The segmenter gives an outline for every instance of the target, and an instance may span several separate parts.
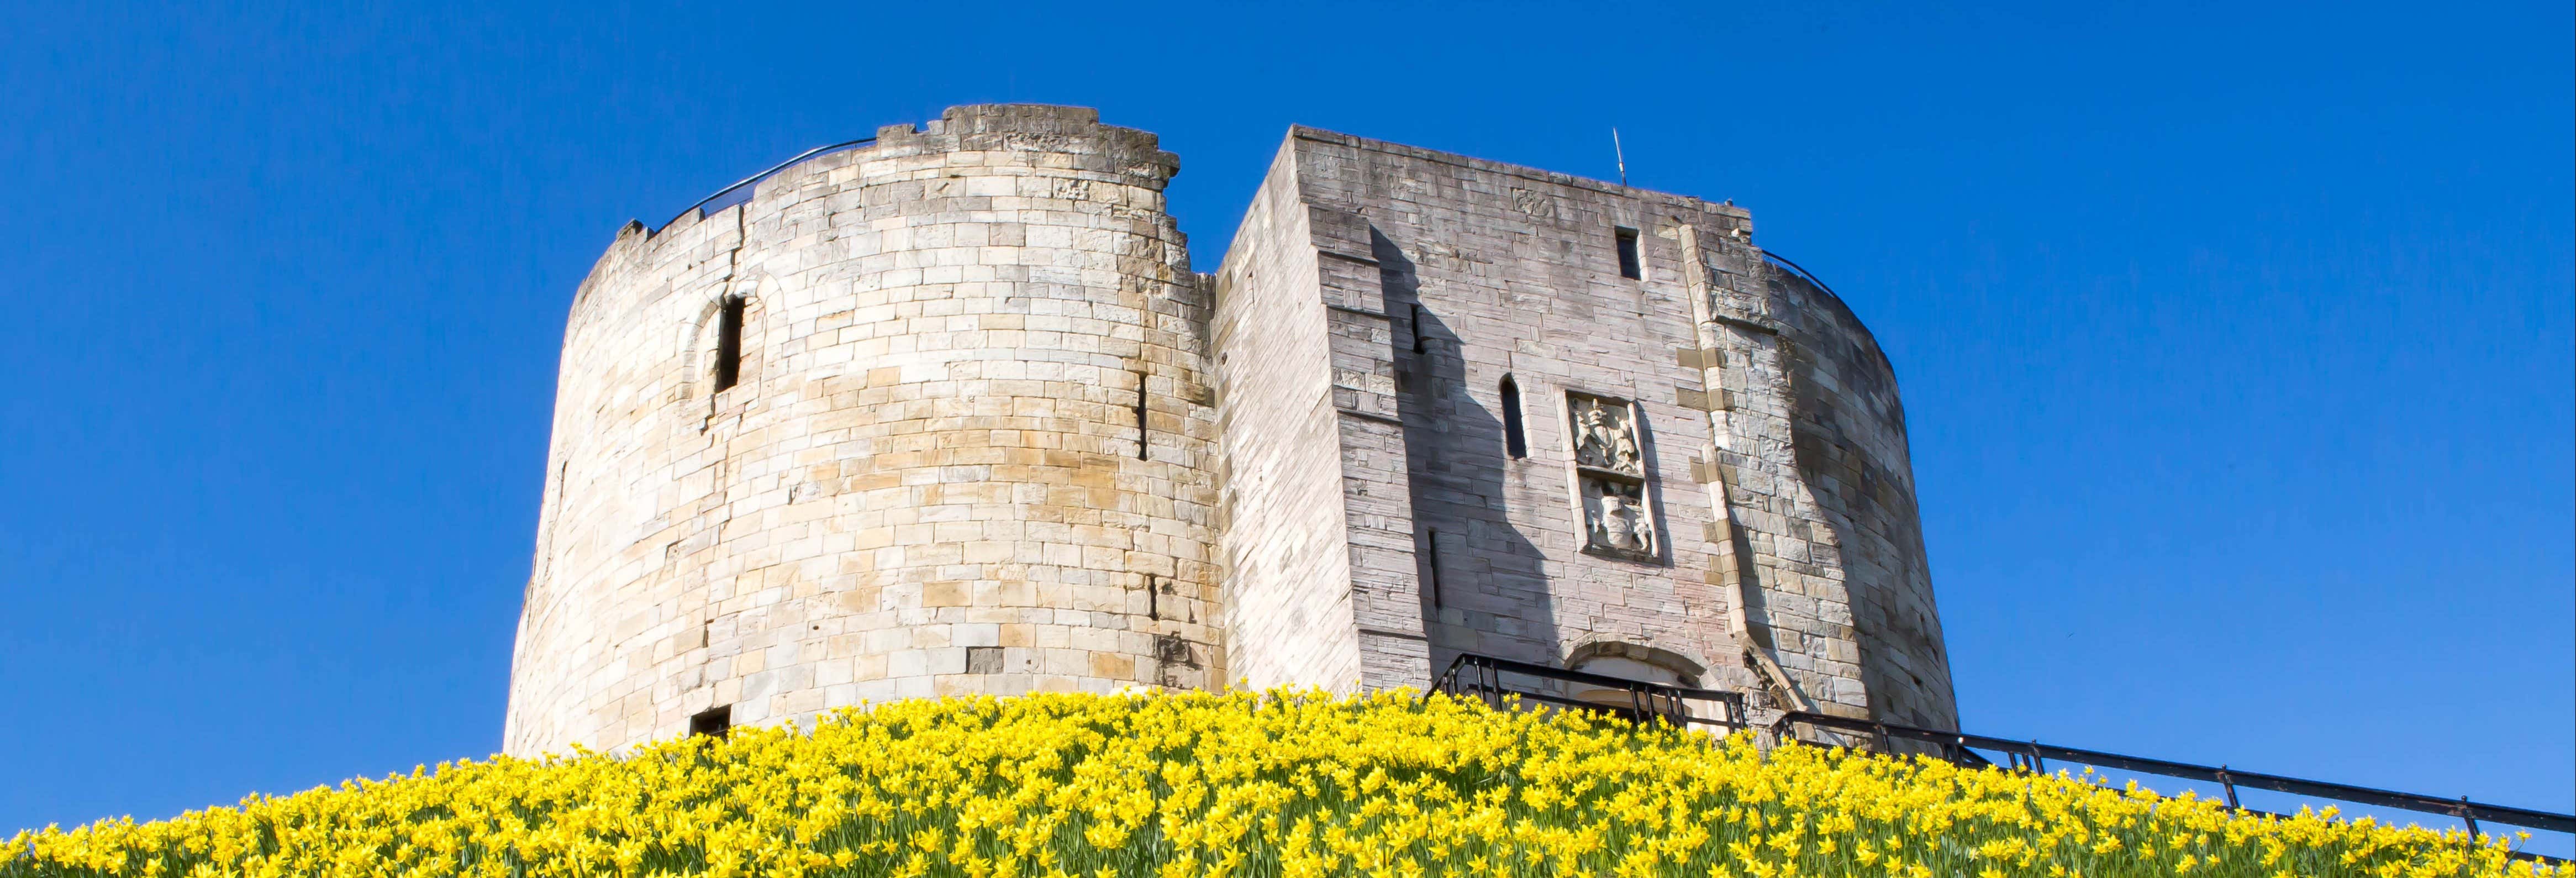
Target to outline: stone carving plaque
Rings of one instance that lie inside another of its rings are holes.
[[[1580,466],[1640,478],[1644,475],[1631,407],[1627,403],[1580,395],[1570,395],[1569,400],[1575,427],[1576,463]]]
[[[1656,529],[1647,501],[1646,476],[1634,406],[1624,401],[1573,393],[1568,396],[1578,490],[1585,531],[1585,551],[1647,560],[1657,556]]]
[[[1552,220],[1557,218],[1556,203],[1554,199],[1543,193],[1515,187],[1510,191],[1515,208],[1536,219]]]
[[[1643,499],[1641,486],[1587,475],[1582,479],[1588,548],[1625,554],[1649,556],[1654,554],[1654,534]]]

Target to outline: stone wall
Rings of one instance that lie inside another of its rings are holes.
[[[1864,328],[1832,296],[1772,267],[1752,244],[1747,210],[1300,127],[1291,131],[1223,272],[1227,278],[1264,276],[1263,266],[1300,265],[1220,292],[1219,319],[1321,298],[1336,409],[1345,425],[1394,423],[1394,438],[1345,426],[1342,457],[1352,598],[1381,608],[1323,636],[1363,640],[1363,664],[1383,665],[1387,684],[1415,682],[1464,651],[1557,665],[1648,661],[1695,685],[1769,692],[1772,709],[1804,708],[1941,725],[1955,722],[1924,565],[1893,375]],[[1263,339],[1264,362],[1313,362],[1314,332]],[[1263,664],[1276,645],[1247,637],[1259,622],[1237,609],[1234,656],[1246,668]],[[1276,535],[1245,535],[1239,513],[1228,536],[1231,594],[1260,576],[1233,547]],[[1248,405],[1219,367],[1231,457]],[[1506,378],[1517,395],[1523,454],[1509,452]],[[1385,529],[1409,526],[1410,554],[1382,540]],[[1622,268],[1621,230],[1635,243],[1635,278]],[[1600,457],[1603,442],[1626,448],[1616,467]],[[1402,637],[1417,618],[1429,650]],[[1305,207],[1300,227],[1284,205],[1289,193]],[[1220,330],[1220,356],[1243,351]],[[1391,612],[1406,597],[1415,613]]]
[[[1346,509],[1341,501],[1339,436],[1326,307],[1317,291],[1320,272],[1307,212],[1288,177],[1274,174],[1257,194],[1215,279],[1214,337],[1224,471],[1223,511],[1224,603],[1231,680],[1256,688],[1302,683],[1348,691],[1360,686],[1361,652],[1353,615]]]
[[[1791,343],[1789,353],[1793,451],[1801,483],[1817,496],[1809,517],[1834,538],[1821,545],[1849,581],[1862,682],[1876,717],[1925,727],[1957,728],[1956,702],[1927,565],[1905,431],[1905,417],[1892,368],[1867,329],[1838,298],[1778,265],[1765,265],[1760,280]]]
[[[540,533],[517,645],[505,748],[518,755],[680,735],[699,712],[723,707],[733,723],[774,723],[868,700],[969,693],[1297,684],[1343,691],[1426,684],[1461,651],[1764,695],[1761,704],[1948,727],[1957,720],[1924,554],[1894,373],[1866,329],[1834,295],[1764,258],[1745,209],[1301,127],[1291,130],[1215,276],[1195,276],[1162,194],[1178,163],[1147,133],[1102,125],[1084,108],[956,107],[924,127],[890,126],[871,145],[811,158],[758,183],[748,202],[621,233],[577,293],[567,331]],[[740,302],[739,384],[717,388],[727,302]]]
[[[649,233],[630,224],[581,287],[567,333],[539,551],[519,635],[505,748],[516,754],[618,745],[684,732],[693,713],[727,705],[734,723],[774,722],[864,700],[952,693],[1211,685],[1222,678],[1216,608],[1216,420],[1204,364],[1206,303],[1162,194],[1178,163],[1146,133],[1099,125],[1089,109],[1009,106],[956,108],[921,129],[888,127],[873,146],[815,158],[761,182],[750,202]],[[710,383],[717,322],[725,296],[745,298],[739,385],[717,392]]]

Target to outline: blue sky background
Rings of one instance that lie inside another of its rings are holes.
[[[2562,810],[2576,808],[2576,435],[2570,5],[2376,4],[2282,5],[1775,8],[1305,5],[1259,12],[1117,3],[1025,9],[965,4],[438,10],[15,4],[0,12],[0,293],[11,327],[0,357],[0,575],[0,830],[132,813],[141,818],[497,750],[513,628],[530,557],[562,321],[574,287],[628,217],[656,225],[708,192],[791,154],[967,102],[1034,101],[1097,105],[1106,121],[1156,131],[1184,163],[1170,202],[1209,269],[1290,122],[1597,177],[1614,176],[1608,129],[1620,128],[1635,184],[1748,205],[1761,243],[1823,275],[1876,331],[1904,385],[1925,528],[1965,722],[1971,731]]]

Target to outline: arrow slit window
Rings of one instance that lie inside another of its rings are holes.
[[[1631,401],[1571,392],[1566,396],[1576,490],[1576,501],[1584,530],[1583,552],[1633,560],[1655,560],[1660,554],[1637,406]]]

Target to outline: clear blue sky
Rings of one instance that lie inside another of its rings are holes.
[[[1587,8],[1306,6],[1255,15],[1105,2],[1016,10],[971,3],[466,11],[313,12],[204,3],[155,8],[19,3],[0,13],[0,282],[12,328],[0,360],[0,698],[0,830],[124,814],[146,818],[497,749],[514,622],[530,557],[562,321],[577,281],[627,218],[659,223],[702,195],[794,152],[977,101],[1093,104],[1109,122],[1157,131],[1185,168],[1171,194],[1202,269],[1212,266],[1287,124],[1303,123],[1581,175],[1613,176],[1609,128],[1620,128],[1636,184],[1748,205],[1761,243],[1822,274],[1876,331],[1902,378],[1925,528],[1965,723],[1975,731],[2564,810],[2576,804],[2575,461],[2570,5],[2467,6],[2382,3],[2122,9],[2066,2],[1955,12],[1909,4],[1802,14],[1755,3]]]

